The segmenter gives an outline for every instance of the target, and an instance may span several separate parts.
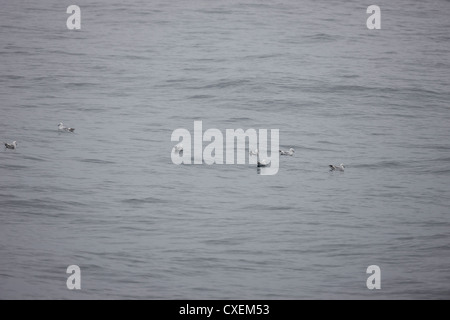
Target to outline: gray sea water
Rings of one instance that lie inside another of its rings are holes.
[[[450,125],[450,1],[380,0],[373,4],[359,1],[261,1],[243,0],[221,1],[116,1],[22,1],[2,0],[0,10],[0,141],[18,141],[19,149],[0,152],[0,299],[443,299],[450,299]],[[171,160],[171,132],[178,128],[193,129],[194,120],[201,120],[205,129],[279,129],[282,149],[296,148],[295,157],[281,157],[280,172],[274,176],[261,176],[254,165],[174,165]],[[68,291],[66,268],[73,264],[81,267],[82,291]],[[66,8],[73,3],[81,7],[81,31],[68,31]],[[367,8],[371,4],[381,6],[381,30],[366,29]],[[381,290],[368,290],[366,268],[373,264],[381,267]],[[60,121],[77,129],[75,134],[59,134],[56,127]],[[328,164],[347,164],[345,173],[329,173]]]

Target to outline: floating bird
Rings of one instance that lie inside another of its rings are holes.
[[[268,166],[270,162],[265,161],[267,160],[261,160],[263,161],[258,161],[257,166],[258,167],[266,167]]]
[[[10,144],[6,143],[5,144],[5,148],[8,149],[14,150],[17,149],[17,142],[15,141]]]
[[[75,130],[75,128],[71,128],[65,127],[63,123],[61,123],[63,122],[59,123],[58,128],[59,131],[63,131],[73,133]]]
[[[249,152],[250,156],[257,156],[259,153],[258,149],[254,149],[256,150],[250,150]]]
[[[330,171],[339,171],[343,172],[345,168],[344,164],[340,164],[339,166],[331,165],[328,166],[331,168]]]
[[[289,156],[293,156],[295,152],[296,151],[292,148],[291,148],[287,151],[279,150],[281,156],[282,155]]]
[[[180,143],[176,145],[173,150],[174,152],[178,152],[179,153],[183,151],[184,149],[183,150],[183,145]]]

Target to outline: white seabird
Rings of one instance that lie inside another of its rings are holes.
[[[179,153],[183,151],[184,149],[183,150],[183,145],[180,143],[176,145],[173,149],[174,152],[178,152]]]
[[[344,164],[340,164],[339,166],[331,165],[328,166],[331,168],[330,171],[339,171],[343,172],[345,168]]]
[[[63,123],[61,123],[63,122],[59,123],[58,128],[59,131],[63,131],[73,133],[75,130],[75,128],[73,128],[65,127]]]
[[[17,149],[17,141],[12,142],[11,144],[5,143],[5,148],[8,149],[14,150]]]
[[[292,148],[291,148],[287,151],[279,150],[280,154],[280,155],[293,156],[295,152],[296,151]]]
[[[250,150],[249,152],[250,156],[257,156],[259,153],[258,149],[254,149],[256,150]]]
[[[267,160],[260,160],[262,161],[258,161],[257,166],[258,167],[266,167],[268,166],[270,162],[267,162]]]

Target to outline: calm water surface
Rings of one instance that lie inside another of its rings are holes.
[[[74,32],[66,29],[68,1],[6,1],[0,7],[0,140],[19,142],[18,151],[0,151],[0,299],[343,299],[450,299],[450,142],[450,35],[450,1],[378,1],[382,14],[382,30],[366,29],[367,5],[357,1],[328,2],[283,0],[274,3],[251,1],[76,1],[82,11],[82,31]],[[201,120],[205,129],[279,128],[281,147],[297,149],[294,157],[283,157],[277,176],[260,176],[253,165],[177,166],[171,163],[171,132],[179,127],[193,130],[194,120]],[[73,292],[66,289],[66,267],[74,263],[82,268],[82,291]],[[382,268],[382,290],[374,292],[366,289],[366,267],[375,264]],[[76,127],[76,134],[57,133],[58,122]],[[328,173],[329,164],[347,164],[345,173]]]

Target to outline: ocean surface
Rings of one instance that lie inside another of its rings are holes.
[[[381,30],[367,30],[367,4],[360,1],[242,1],[160,1],[56,1],[4,1],[0,10],[0,142],[18,141],[18,150],[0,150],[0,299],[450,299],[450,1],[376,1],[381,8]],[[192,130],[196,120],[203,121],[203,129],[280,129],[280,147],[296,149],[295,157],[281,157],[278,175],[260,176],[255,165],[173,165],[171,134],[177,127]],[[81,31],[68,31],[66,8],[72,4],[81,6]],[[71,265],[81,266],[81,291],[68,291],[66,268]],[[381,267],[381,290],[368,290],[366,268],[372,264]],[[75,135],[57,132],[59,121],[76,128]],[[346,164],[346,172],[329,173],[328,164]]]

